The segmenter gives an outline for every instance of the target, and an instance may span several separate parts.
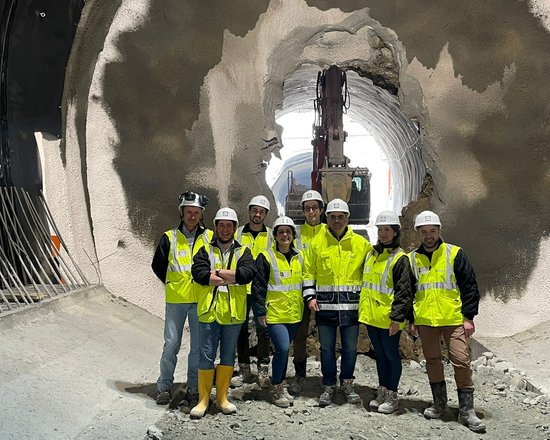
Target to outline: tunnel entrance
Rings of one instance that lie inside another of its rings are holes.
[[[344,116],[344,128],[347,133],[347,139],[344,145],[344,154],[349,158],[351,167],[368,167],[371,173],[371,220],[368,225],[357,225],[359,229],[369,228],[371,239],[374,231],[373,225],[376,215],[381,211],[389,209],[399,212],[418,196],[425,174],[425,168],[420,156],[420,131],[418,125],[401,111],[398,98],[386,90],[375,85],[369,80],[350,70],[347,74],[349,94],[349,108]],[[313,148],[311,144],[314,119],[314,100],[316,96],[316,80],[319,67],[305,64],[288,77],[284,83],[282,109],[276,113],[276,121],[282,128],[280,158],[273,156],[266,170],[266,180],[273,193],[280,214],[284,214],[284,205],[289,186],[289,171],[302,190],[311,189],[311,179]]]

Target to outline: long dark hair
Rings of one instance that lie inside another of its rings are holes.
[[[378,239],[378,241],[374,248],[378,254],[381,254],[385,248],[389,248],[393,251],[397,250],[400,246],[400,226],[398,225],[389,225],[396,233],[391,243],[387,245],[382,244]]]

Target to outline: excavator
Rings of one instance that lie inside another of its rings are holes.
[[[313,127],[313,165],[311,175],[311,188],[320,192],[326,202],[338,198],[347,201],[350,211],[349,223],[354,224],[368,224],[370,212],[370,183],[371,173],[368,168],[349,167],[349,158],[344,155],[344,144],[347,135],[343,127],[343,115],[349,107],[349,94],[346,73],[337,66],[333,66],[318,73],[316,92],[316,99],[314,100],[315,120]],[[285,214],[293,219],[298,223],[303,223],[305,219],[301,207],[301,198],[306,189],[303,185],[298,185],[290,170],[287,178],[288,191],[285,202]]]

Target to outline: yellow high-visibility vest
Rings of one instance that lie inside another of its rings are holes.
[[[394,299],[393,269],[398,260],[403,257],[407,258],[405,252],[400,249],[394,252],[389,249],[384,249],[380,255],[372,249],[366,257],[363,275],[363,284],[360,296],[359,307],[359,322],[385,329],[390,327],[391,321],[389,317]],[[400,329],[405,328],[405,323],[400,323]]]
[[[211,241],[213,235],[213,231],[206,229],[201,235],[196,238],[192,252],[184,234],[178,228],[165,232],[170,242],[170,251],[168,257],[168,265],[166,273],[165,286],[166,302],[171,303],[197,303],[197,296],[195,290],[195,283],[193,283],[191,272],[192,259],[199,249]]]
[[[197,311],[199,322],[209,323],[215,321],[223,325],[244,323],[246,316],[247,294],[246,285],[209,286],[203,286],[196,283],[197,288],[198,298]],[[239,259],[243,254],[246,248],[240,246],[234,250],[234,254],[229,267],[224,267],[228,263],[224,263],[221,250],[209,243],[205,248],[208,253],[212,270],[221,269],[226,269],[235,270]]]
[[[267,287],[266,304],[267,313],[266,316],[268,324],[279,324],[283,323],[288,324],[296,323],[302,320],[304,305],[302,297],[302,277],[303,259],[300,252],[296,255],[292,256],[289,263],[284,255],[273,249],[262,252],[271,267],[270,274],[269,283]]]
[[[424,255],[413,251],[409,255],[412,270],[417,280],[417,291],[413,303],[415,324],[437,327],[442,326],[462,325],[464,321],[461,298],[454,272],[454,262],[460,247],[443,242],[438,249],[433,252],[431,261]]]

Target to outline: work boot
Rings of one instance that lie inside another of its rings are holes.
[[[369,402],[369,408],[372,410],[378,410],[379,406],[384,403],[386,396],[386,388],[382,386],[378,386],[377,391],[376,397]]]
[[[218,365],[216,369],[216,393],[217,405],[223,414],[234,414],[237,410],[236,406],[228,401],[228,395],[230,383],[234,368],[233,365]]]
[[[231,387],[239,387],[246,383],[254,383],[254,375],[252,374],[250,364],[239,363],[239,370],[238,375],[231,378]]]
[[[447,404],[447,396],[446,381],[441,381],[443,382],[430,383],[431,389],[432,389],[433,403],[432,405],[424,410],[423,414],[426,418],[431,419],[436,419],[440,418],[443,413],[448,409]]]
[[[269,374],[268,365],[260,365],[259,363],[258,368],[258,383],[261,388],[269,388],[271,383],[270,381]]]
[[[352,404],[357,404],[361,402],[361,398],[355,391],[353,385],[353,379],[341,379],[340,383],[340,387],[345,397],[347,403]]]
[[[398,396],[397,392],[387,389],[386,390],[385,395],[385,399],[383,403],[379,405],[378,410],[379,413],[388,414],[395,412],[398,408]]]
[[[270,392],[273,404],[279,407],[284,408],[289,408],[290,403],[284,394],[284,383],[275,385],[271,385]]]
[[[302,386],[305,380],[305,377],[301,376],[295,376],[294,380],[289,384],[288,390],[291,395],[295,395],[296,396],[300,395],[302,388]]]
[[[289,392],[288,390],[289,386],[286,380],[284,381],[283,382],[283,395],[288,401],[291,406],[292,406],[294,402],[294,398],[293,397]]]
[[[473,389],[469,390],[462,390],[458,389],[459,410],[458,421],[462,424],[466,426],[472,431],[478,433],[485,432],[486,428],[485,424],[478,418],[474,409],[474,402]]]
[[[328,406],[333,403],[332,402],[335,392],[336,385],[323,385],[323,389],[322,393],[319,398],[319,405],[320,407],[324,407]]]
[[[189,404],[190,407],[193,407],[197,405],[199,400],[199,393],[197,389],[188,387],[187,390],[186,395],[186,399]]]
[[[171,400],[171,391],[169,390],[165,390],[163,391],[159,391],[156,398],[156,404],[159,405],[164,405],[168,404]]]
[[[199,400],[196,406],[193,407],[190,412],[190,416],[193,418],[202,418],[205,414],[208,409],[208,407],[210,400],[210,394],[212,389],[213,383],[214,373],[214,369],[208,370],[204,370],[198,369],[198,386]]]

